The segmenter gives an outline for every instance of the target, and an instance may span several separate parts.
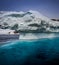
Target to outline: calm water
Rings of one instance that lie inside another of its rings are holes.
[[[20,40],[15,41],[5,42],[5,44],[1,45],[0,48],[0,65],[43,65],[41,64],[45,65],[52,64],[58,65],[56,64],[59,63],[59,34],[54,34],[56,33],[52,34],[34,34],[30,33],[28,34],[24,34],[20,35]]]

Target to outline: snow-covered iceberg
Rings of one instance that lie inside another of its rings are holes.
[[[59,22],[57,21],[53,21],[47,17],[43,15],[37,11],[33,11],[31,10],[27,12],[20,11],[22,12],[10,11],[0,11],[0,28],[3,29],[8,29],[15,30],[19,32],[59,32]]]

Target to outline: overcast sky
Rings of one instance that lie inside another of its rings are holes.
[[[36,10],[42,13],[42,14],[51,18],[59,18],[59,0],[0,0],[0,11],[23,11]]]

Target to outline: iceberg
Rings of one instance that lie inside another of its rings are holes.
[[[47,17],[41,14],[40,12],[31,10],[27,12],[19,11],[21,12],[11,11],[7,11],[3,12],[5,11],[1,12],[0,13],[0,29],[6,29],[17,30],[19,32],[59,32],[59,22],[58,21],[54,21]]]

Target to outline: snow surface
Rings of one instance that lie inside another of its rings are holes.
[[[14,30],[6,29],[5,30],[1,29],[0,30],[0,34],[9,34],[10,31],[10,34],[14,34]]]

